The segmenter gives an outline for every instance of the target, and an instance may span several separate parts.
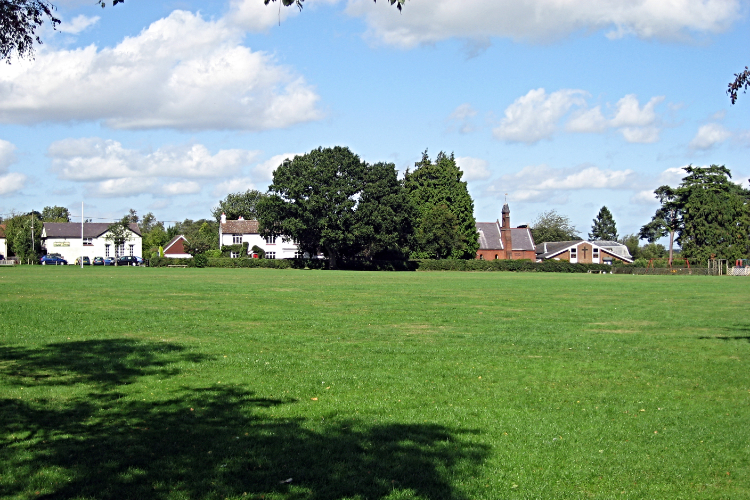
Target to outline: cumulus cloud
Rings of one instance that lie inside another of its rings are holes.
[[[15,172],[12,172],[0,177],[0,195],[4,195],[19,191],[24,188],[27,177],[23,174]]]
[[[8,171],[8,167],[16,161],[15,152],[16,146],[10,142],[0,139],[0,173],[4,173]]]
[[[717,123],[710,123],[700,127],[696,135],[691,141],[689,145],[690,148],[696,150],[705,150],[713,148],[714,146],[723,142],[730,138],[732,136],[731,132],[722,125]]]
[[[151,193],[156,185],[156,180],[154,179],[132,177],[128,178],[111,179],[96,183],[89,183],[86,187],[86,192],[88,196],[101,198],[124,197],[134,196],[147,193]]]
[[[654,108],[664,100],[664,96],[657,96],[652,98],[645,104],[641,106],[636,95],[630,94],[620,99],[616,104],[611,118],[605,118],[600,105],[590,109],[583,107],[573,112],[571,117],[565,125],[565,131],[579,133],[600,133],[610,129],[617,129],[628,143],[653,143],[659,140],[660,127],[659,126],[660,120]]]
[[[0,122],[30,124],[51,121],[100,121],[108,127],[122,129],[168,128],[194,130],[223,129],[262,130],[287,127],[299,123],[318,119],[322,116],[316,106],[319,97],[303,78],[276,63],[271,55],[261,52],[254,52],[240,44],[244,31],[224,20],[206,21],[198,14],[175,10],[167,17],[155,22],[136,36],[126,38],[115,47],[100,49],[94,45],[73,50],[39,50],[35,61],[19,61],[0,72]]]
[[[458,166],[464,173],[464,180],[469,181],[486,179],[490,177],[491,173],[488,168],[489,163],[485,160],[477,158],[467,157],[456,157],[455,159]]]
[[[261,163],[253,167],[253,171],[259,180],[271,180],[273,173],[286,159],[290,160],[297,156],[301,156],[303,153],[286,153],[282,154],[276,155]]]
[[[347,12],[353,16],[364,17],[368,25],[370,36],[384,43],[407,48],[422,44],[429,44],[452,38],[484,39],[499,37],[528,42],[547,42],[567,37],[574,33],[590,33],[607,30],[607,37],[613,39],[630,36],[646,39],[672,40],[690,38],[695,34],[718,33],[725,31],[740,17],[742,8],[740,0],[638,0],[581,0],[571,1],[549,0],[529,0],[521,2],[514,0],[431,0],[427,2],[408,2],[405,8],[408,14],[400,15],[396,9],[384,7],[369,0],[348,0]]]
[[[251,164],[259,152],[235,149],[222,150],[212,155],[205,146],[198,144],[165,147],[152,152],[145,152],[124,148],[120,142],[93,137],[95,138],[67,139],[52,143],[47,151],[52,160],[52,171],[58,174],[59,179],[82,181],[123,178],[152,177],[211,178],[237,174],[244,166]]]
[[[78,34],[90,26],[98,22],[99,18],[98,16],[88,17],[83,15],[79,15],[69,21],[62,20],[61,24],[57,27],[57,31],[69,34]]]
[[[586,93],[581,90],[560,90],[547,95],[544,88],[529,91],[526,95],[519,98],[505,110],[505,116],[498,127],[492,131],[496,138],[510,142],[523,142],[529,144],[535,143],[543,139],[550,138],[556,130],[558,122],[573,106],[584,106]]]
[[[504,175],[489,188],[489,192],[509,193],[512,201],[542,201],[549,198],[559,192],[586,189],[631,189],[636,179],[636,173],[632,170],[606,170],[592,165],[583,165],[569,169],[557,169],[544,165],[532,165],[523,168],[514,174]]]

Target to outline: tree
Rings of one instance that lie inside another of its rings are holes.
[[[184,222],[175,224],[167,233],[169,239],[180,234],[184,235],[187,240],[182,243],[186,252],[194,256],[205,253],[206,251],[218,248],[218,223],[212,220],[201,219],[197,221],[186,219]]]
[[[712,257],[722,258],[731,260],[746,257],[748,253],[748,236],[750,232],[750,192],[731,182],[731,171],[724,166],[713,165],[703,168],[690,165],[684,168],[687,174],[678,188],[674,189],[668,186],[662,186],[655,191],[662,203],[651,222],[642,228],[641,233],[645,236],[651,235],[651,242],[658,235],[670,230],[672,235],[677,234],[675,241],[680,244],[682,257],[703,262]]]
[[[409,202],[398,182],[394,164],[368,165],[346,147],[337,146],[332,148],[319,148],[290,160],[286,160],[273,172],[273,181],[269,188],[269,196],[259,201],[258,212],[261,230],[264,234],[291,237],[298,242],[303,253],[316,254],[321,248],[329,260],[331,269],[336,269],[340,258],[352,257],[363,253],[370,256],[399,251],[402,245],[409,237],[410,221],[403,220],[410,213]]]
[[[64,207],[54,206],[45,206],[42,212],[41,217],[45,222],[70,222],[70,213],[68,209]]]
[[[212,214],[218,223],[223,212],[228,219],[233,220],[237,219],[241,216],[246,220],[257,219],[257,203],[267,195],[256,190],[248,190],[243,193],[231,193],[223,200],[219,201],[219,206],[212,209]]]
[[[9,65],[14,55],[19,58],[34,58],[34,42],[42,44],[42,39],[35,33],[44,23],[46,18],[55,30],[60,20],[53,15],[55,8],[48,0],[0,0],[0,59],[4,59]]]
[[[536,244],[547,242],[551,242],[577,240],[581,239],[577,230],[572,224],[569,217],[559,214],[553,209],[539,214],[533,223],[531,228],[533,237]]]
[[[142,240],[142,255],[148,256],[158,252],[158,248],[164,245],[170,240],[165,229],[163,222],[157,221],[155,216],[151,211],[141,218],[140,225]]]
[[[456,217],[458,237],[449,239],[454,242],[454,247],[444,256],[456,259],[474,259],[479,246],[478,237],[474,215],[474,204],[467,187],[467,183],[461,180],[463,173],[456,164],[453,153],[449,156],[440,151],[433,164],[425,150],[420,162],[415,163],[415,171],[407,170],[404,176],[404,185],[417,209],[416,231],[425,237],[438,229],[429,227],[442,210],[435,208],[443,205]],[[433,253],[428,247],[420,245],[418,240],[417,245],[410,255],[414,258],[429,258]]]
[[[132,231],[130,227],[131,221],[131,215],[125,215],[123,218],[109,225],[107,229],[107,235],[104,240],[111,241],[115,248],[115,256],[118,257],[122,256],[118,249],[131,239]],[[117,259],[115,259],[115,265],[117,265]]]
[[[11,217],[4,221],[7,250],[8,254],[16,256],[22,261],[27,260],[36,261],[42,253],[41,238],[40,238],[43,226],[39,212],[33,211],[26,214],[11,214]]]
[[[618,238],[615,221],[611,213],[604,205],[600,210],[597,216],[593,221],[592,229],[588,236],[590,240],[598,240],[617,241]]]
[[[647,240],[650,244],[654,244],[659,238],[669,235],[670,239],[669,244],[669,255],[668,262],[670,267],[672,265],[675,234],[678,229],[680,220],[679,213],[680,208],[675,202],[675,191],[670,186],[664,185],[656,189],[654,192],[661,204],[650,222],[642,227],[639,233],[639,238]]]
[[[747,66],[746,66],[744,71],[734,75],[736,79],[728,84],[727,94],[730,96],[731,104],[734,105],[738,97],[738,91],[743,90],[744,94],[749,86],[750,88],[750,71]]]
[[[617,241],[627,247],[629,252],[631,256],[634,260],[640,257],[640,241],[638,235],[634,234],[629,234],[622,237]]]
[[[302,9],[304,0],[281,0],[281,3],[285,6],[297,5],[300,10]],[[395,4],[399,11],[401,11],[403,6],[406,2],[406,0],[385,0],[390,2],[391,6]],[[264,0],[264,4],[267,5],[271,2],[275,2],[277,0]],[[125,0],[115,0],[116,2],[120,2]],[[374,0],[375,2],[378,0]]]

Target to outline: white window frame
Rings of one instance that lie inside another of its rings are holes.
[[[93,238],[89,237],[87,238],[83,238],[83,246],[93,246]]]
[[[130,256],[134,256],[134,249],[135,245],[134,244],[130,244],[129,247],[129,254]]]
[[[593,247],[592,250],[592,262],[595,263],[599,263],[600,255],[600,249],[595,247]]]
[[[241,244],[242,242],[242,235],[240,234],[233,234],[232,237],[232,244]]]
[[[570,262],[573,263],[577,263],[577,247],[574,247],[570,249]]]
[[[276,258],[276,252],[274,251],[270,251],[272,252],[266,252],[265,254],[265,258],[267,259],[271,259],[275,260]]]
[[[294,256],[295,259],[299,259],[303,258],[303,252],[300,250],[296,250]]]
[[[125,254],[125,247],[124,242],[123,244],[117,245],[115,247],[115,256],[117,257],[124,256]]]
[[[105,246],[105,257],[110,257],[110,246],[111,245],[107,244]]]
[[[271,245],[275,244],[275,237],[273,236],[265,236],[265,243]]]
[[[230,251],[230,257],[233,258],[238,258],[239,256],[239,252],[232,251],[231,253]]]

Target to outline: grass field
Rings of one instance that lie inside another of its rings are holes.
[[[750,499],[750,278],[721,277],[535,274],[531,273],[381,273],[247,269],[191,269],[19,267],[0,270],[0,496],[4,499],[283,499],[287,500],[591,498],[642,499]]]

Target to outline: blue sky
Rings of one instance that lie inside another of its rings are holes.
[[[128,2],[101,10],[89,0],[60,0],[56,5],[63,22],[58,31],[45,30],[34,61],[17,61],[0,67],[0,215],[61,204],[78,216],[84,201],[86,218],[113,220],[133,208],[168,222],[209,217],[211,208],[229,192],[268,188],[273,169],[286,157],[322,146],[346,145],[368,162],[391,161],[402,171],[419,161],[424,150],[453,152],[465,174],[479,221],[497,220],[507,192],[513,224],[531,223],[542,212],[553,209],[568,216],[585,237],[600,207],[606,205],[614,215],[620,234],[636,233],[657,208],[651,192],[661,184],[678,185],[684,165],[725,164],[745,187],[750,176],[750,95],[742,95],[733,107],[725,93],[727,83],[750,62],[749,2],[741,0],[408,0],[401,14],[384,0],[306,0],[304,10],[263,5],[263,0]]]

